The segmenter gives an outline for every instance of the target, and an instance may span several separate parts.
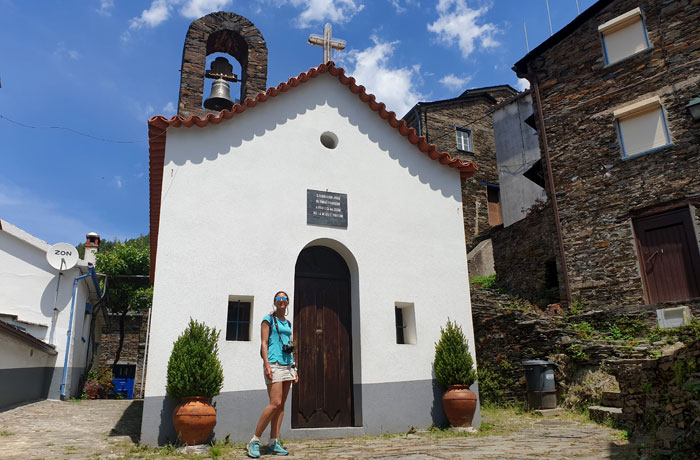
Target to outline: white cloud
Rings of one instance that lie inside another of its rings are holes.
[[[372,36],[374,45],[362,51],[354,50],[341,54],[338,61],[358,82],[366,87],[368,92],[372,93],[376,96],[378,101],[385,103],[388,110],[393,110],[401,118],[418,100],[424,99],[424,95],[420,93],[416,87],[416,83],[421,81],[420,66],[395,68],[390,66],[389,59],[393,53],[398,41],[390,42],[383,42],[378,37]]]
[[[158,26],[169,18],[173,3],[172,1],[164,0],[153,0],[150,6],[147,10],[142,11],[141,15],[130,20],[129,29],[139,29],[145,26],[152,27]]]
[[[466,0],[439,0],[437,7],[439,17],[435,22],[427,26],[428,30],[436,34],[439,40],[451,45],[457,42],[463,57],[467,58],[475,49],[479,41],[481,48],[487,49],[500,45],[493,36],[501,31],[492,23],[476,24],[479,20],[488,10],[488,6],[477,9],[472,9],[467,6]]]
[[[471,81],[472,77],[470,76],[465,76],[459,77],[453,74],[449,74],[440,79],[440,83],[444,85],[448,89],[451,91],[463,91],[466,89],[466,85]]]
[[[130,98],[127,102],[127,106],[132,115],[138,120],[141,121],[146,120],[155,114],[155,109],[152,104],[144,103]]]
[[[304,9],[297,19],[297,25],[300,27],[307,27],[313,22],[318,22],[327,21],[338,24],[347,22],[364,8],[363,4],[354,2],[356,0],[288,0],[295,7]]]
[[[98,14],[102,15],[103,16],[111,16],[111,13],[114,6],[114,0],[100,0],[100,8],[96,10]]]
[[[80,55],[78,51],[74,49],[70,49],[66,47],[64,42],[58,42],[56,48],[53,53],[54,56],[61,59],[70,58],[68,59],[76,60],[80,58]]]
[[[170,101],[161,109],[161,113],[164,115],[169,115],[173,114],[174,116],[175,111],[176,111],[174,103]]]
[[[231,4],[232,0],[153,0],[148,9],[142,11],[140,16],[132,18],[129,22],[129,28],[122,33],[121,39],[126,42],[130,39],[132,30],[137,30],[146,27],[152,28],[161,24],[170,18],[172,10],[177,6],[181,6],[179,12],[181,16],[190,19],[196,19],[212,12],[218,11],[223,9]]]
[[[114,182],[117,188],[119,189],[123,188],[123,181],[121,176],[114,176]]]
[[[231,4],[231,0],[187,0],[180,11],[181,15],[189,19],[197,19],[212,12],[220,11]]]
[[[518,81],[516,83],[516,87],[519,91],[523,91],[530,88],[530,83],[527,79],[519,78],[518,77]]]
[[[420,7],[420,2],[416,0],[401,0],[388,0],[390,4],[394,7],[397,13],[402,13],[406,12],[410,8],[416,8]]]

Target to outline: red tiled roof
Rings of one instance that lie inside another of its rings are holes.
[[[247,98],[242,104],[235,104],[231,110],[225,110],[215,114],[209,114],[205,117],[191,116],[187,118],[178,115],[168,119],[162,116],[154,116],[148,121],[149,141],[150,227],[151,268],[150,273],[152,283],[154,278],[159,223],[166,138],[167,131],[170,127],[193,126],[203,127],[209,124],[218,124],[262,103],[303,83],[322,74],[327,73],[335,77],[354,94],[355,94],[383,119],[396,129],[422,152],[426,154],[432,159],[451,168],[458,169],[463,180],[472,176],[479,169],[475,163],[463,161],[452,157],[447,152],[439,152],[436,146],[428,143],[424,137],[418,136],[415,129],[408,127],[404,120],[398,120],[394,111],[387,111],[384,103],[378,102],[373,94],[367,93],[365,87],[356,83],[354,78],[346,76],[344,69],[331,62],[310,69],[262,93],[258,93],[254,99]]]

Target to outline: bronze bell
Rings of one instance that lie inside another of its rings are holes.
[[[213,82],[210,97],[205,100],[203,105],[207,109],[216,111],[229,110],[233,107],[233,102],[230,97],[230,84],[221,78],[219,78]]]

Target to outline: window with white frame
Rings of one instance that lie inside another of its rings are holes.
[[[603,24],[598,27],[603,44],[603,49],[606,65],[614,63],[650,47],[641,9],[636,8]]]
[[[623,158],[633,157],[664,146],[671,144],[670,136],[660,98],[656,96],[621,108],[612,112],[616,121],[621,145]]]
[[[471,130],[463,128],[457,127],[456,130],[456,138],[457,150],[465,152],[472,152],[472,147]]]

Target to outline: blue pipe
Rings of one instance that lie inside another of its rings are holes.
[[[69,320],[67,335],[67,341],[65,353],[63,373],[62,376],[62,382],[60,388],[60,397],[62,401],[66,399],[65,387],[67,376],[67,370],[70,347],[72,328],[72,324],[75,304],[75,300],[77,293],[77,288],[79,280],[89,277],[92,277],[93,281],[96,285],[98,291],[99,293],[99,283],[96,282],[97,278],[93,267],[90,265],[88,274],[79,276],[74,279]]]

